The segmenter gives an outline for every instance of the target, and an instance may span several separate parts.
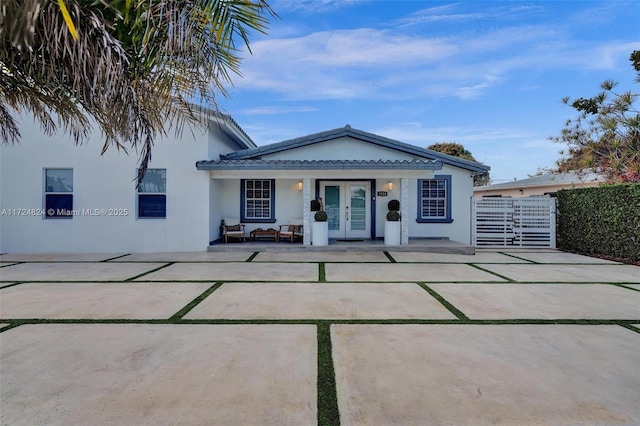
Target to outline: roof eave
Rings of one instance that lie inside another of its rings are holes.
[[[403,161],[334,161],[282,160],[269,161],[257,160],[231,160],[205,161],[196,162],[196,168],[199,170],[373,170],[442,170],[442,162],[435,160],[423,162]]]

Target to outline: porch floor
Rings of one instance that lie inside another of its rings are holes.
[[[234,240],[228,243],[216,243],[208,246],[208,252],[225,251],[244,251],[277,252],[283,251],[302,252],[342,251],[346,252],[363,251],[378,251],[439,253],[471,255],[475,254],[475,247],[470,245],[443,239],[409,239],[409,245],[385,245],[383,240],[340,241],[331,239],[328,246],[303,245],[299,242],[292,243],[284,241],[279,242],[259,241],[251,241],[243,242]]]

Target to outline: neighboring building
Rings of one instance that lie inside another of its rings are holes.
[[[211,241],[219,241],[221,220],[226,217],[241,217],[248,233],[255,228],[275,228],[294,219],[304,219],[304,245],[311,242],[311,199],[322,197],[329,216],[330,238],[383,238],[388,201],[395,198],[401,201],[402,244],[407,244],[409,238],[446,238],[468,244],[471,240],[471,204],[473,175],[485,172],[489,167],[354,129],[348,126],[258,148],[229,116],[217,115],[207,131],[191,133],[187,128],[179,140],[170,138],[156,142],[148,172],[139,190],[135,184],[137,156],[110,149],[101,158],[99,137],[77,148],[65,135],[46,136],[35,126],[23,128],[21,145],[0,147],[0,252],[103,252],[118,253],[176,251],[204,251]]]
[[[544,195],[555,195],[558,190],[565,189],[588,187],[598,186],[602,182],[596,174],[590,173],[580,174],[573,172],[563,172],[561,173],[548,173],[526,179],[489,185],[475,187],[473,190],[474,197],[498,196],[507,197],[539,196]]]

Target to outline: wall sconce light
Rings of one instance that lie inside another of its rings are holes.
[[[392,191],[393,189],[393,183],[394,182],[390,181],[387,183],[387,187],[389,191]]]
[[[303,187],[303,183],[302,181],[298,181],[297,185],[298,191],[302,191]]]

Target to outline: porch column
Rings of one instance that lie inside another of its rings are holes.
[[[401,220],[401,240],[400,244],[405,245],[409,243],[409,179],[407,178],[400,178],[400,198]]]
[[[310,210],[311,192],[311,178],[305,178],[301,181],[303,181],[303,245],[311,245],[311,214]]]

